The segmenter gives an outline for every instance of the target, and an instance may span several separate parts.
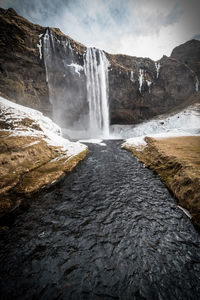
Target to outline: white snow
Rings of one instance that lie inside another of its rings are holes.
[[[41,61],[42,57],[42,43],[41,38],[43,35],[44,34],[40,34],[39,37],[39,43],[37,44],[38,50],[39,48],[40,59]]]
[[[141,94],[141,92],[142,87],[144,76],[144,70],[143,69],[139,69],[139,80],[138,78],[139,84],[139,90]]]
[[[30,143],[24,146],[23,148],[27,148],[37,144],[41,141],[36,141],[31,143]]]
[[[73,63],[71,63],[71,64],[67,66],[72,67],[73,67],[76,74],[77,73],[80,77],[80,72],[84,70],[83,67],[83,66]]]
[[[113,137],[116,138],[125,138],[128,143],[131,143],[137,147],[139,145],[145,145],[144,138],[147,136],[157,138],[162,138],[180,136],[191,136],[191,135],[195,136],[200,135],[200,104],[195,104],[182,111],[178,113],[167,116],[160,117],[137,125],[136,126],[130,125],[123,126],[119,125],[112,125],[110,130]]]
[[[152,82],[148,80],[146,80],[146,82],[149,88],[149,92],[150,94],[150,89]]]
[[[157,79],[159,77],[160,65],[160,63],[155,62],[155,66],[157,73]]]
[[[134,72],[132,70],[130,73],[130,80],[134,83],[135,82],[134,77]]]
[[[184,208],[179,205],[177,205],[178,208],[182,210],[185,214],[185,215],[191,219],[192,219],[192,216],[187,209]]]
[[[71,52],[73,51],[72,47],[71,46],[70,40],[68,40],[68,45]]]
[[[196,75],[196,78],[195,89],[197,93],[199,90],[199,81],[197,76]]]
[[[39,137],[46,141],[50,145],[59,147],[69,156],[73,156],[85,150],[88,147],[78,142],[71,142],[61,136],[61,128],[57,125],[50,119],[46,117],[40,112],[34,109],[29,108],[12,102],[0,96],[0,106],[1,114],[0,121],[5,121],[10,124],[14,124],[14,129],[2,129],[5,131],[9,131],[11,136],[28,136]],[[26,118],[30,118],[29,119],[33,120],[34,124],[39,125],[42,131],[38,130],[28,127],[17,127],[19,122]]]
[[[83,139],[85,140],[79,140],[79,142],[84,143],[90,143],[97,144],[101,146],[106,146],[106,144],[102,142],[104,141],[100,139],[87,139],[89,140]]]
[[[137,148],[137,150],[143,150],[146,145],[145,139],[144,141],[145,136],[139,136],[141,137],[137,137],[131,138],[126,140],[126,142],[122,144],[122,148],[124,146],[128,146]]]

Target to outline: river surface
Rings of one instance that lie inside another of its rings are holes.
[[[90,152],[86,158],[63,180],[53,188],[36,196],[29,210],[18,216],[8,233],[1,240],[0,256],[1,260],[1,288],[0,299],[7,299],[95,299],[182,299],[200,299],[200,235],[195,229],[186,215],[178,208],[175,200],[153,172],[143,167],[131,153],[120,148],[122,141],[106,141],[106,146],[88,144]]]

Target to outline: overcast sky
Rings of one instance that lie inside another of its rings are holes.
[[[53,0],[0,0],[0,7],[7,8],[12,7],[19,13],[33,22],[45,26],[56,27],[60,28],[62,32],[70,36],[74,39],[88,46],[92,46],[103,49],[111,53],[121,53],[136,56],[149,57],[156,60],[162,57],[162,55],[170,55],[173,48],[178,45],[190,39],[194,36],[199,36],[200,32],[200,0]]]

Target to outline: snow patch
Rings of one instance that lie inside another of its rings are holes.
[[[185,215],[191,219],[192,219],[192,216],[189,212],[189,211],[179,205],[177,207],[182,210],[185,214]]]
[[[160,63],[155,62],[155,66],[157,74],[157,79],[159,77],[160,65]]]
[[[42,59],[42,42],[41,38],[43,34],[40,34],[39,37],[39,44],[38,42],[37,46],[39,50],[40,60]]]
[[[130,80],[134,83],[135,82],[134,77],[134,72],[132,70],[130,73]]]
[[[71,52],[74,50],[72,49],[70,41],[68,41],[68,46]]]
[[[69,67],[73,67],[76,74],[77,73],[79,76],[80,78],[80,72],[84,70],[82,66],[74,63],[70,63],[72,64],[68,65]]]
[[[101,146],[106,146],[106,144],[102,142],[104,141],[100,139],[89,139],[87,140],[79,140],[79,142],[84,143],[90,143],[97,144]]]
[[[135,126],[133,125],[112,125],[110,129],[111,135],[112,136],[117,139],[126,139],[138,137],[143,137],[148,136],[156,138],[161,138],[181,136],[200,136],[200,104],[194,104],[178,113],[167,116],[159,117],[146,122],[144,122]]]
[[[131,138],[126,140],[126,142],[122,144],[122,148],[124,146],[133,147],[137,148],[137,150],[141,151],[145,148],[147,144],[145,140],[145,136],[139,136],[141,137],[137,137]]]
[[[46,117],[40,112],[36,110],[14,103],[4,98],[0,97],[0,104],[1,116],[0,120],[8,123],[13,125],[14,129],[8,129],[0,130],[10,132],[10,136],[30,136],[42,138],[45,142],[46,141],[48,145],[60,147],[68,156],[74,156],[87,149],[88,147],[78,142],[71,142],[61,136],[61,128],[50,119]],[[33,124],[39,125],[42,130],[43,131],[28,127],[17,127],[18,123],[26,118],[27,118],[33,121]]]
[[[143,81],[144,79],[144,70],[143,69],[139,69],[139,80],[138,78],[139,84],[139,89],[140,93],[141,93]]]
[[[149,92],[150,94],[150,88],[152,84],[152,82],[147,80],[146,79],[147,86],[148,84]]]
[[[196,78],[195,89],[197,93],[199,90],[199,81],[197,76],[196,75]]]
[[[41,141],[35,141],[31,143],[29,143],[29,144],[24,146],[23,148],[27,148],[37,144]]]

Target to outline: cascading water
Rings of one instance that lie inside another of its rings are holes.
[[[89,108],[90,128],[89,128],[91,136],[95,137],[99,136],[103,138],[109,138],[109,116],[108,93],[108,69],[109,63],[103,51],[95,48],[87,48],[84,59],[84,64],[86,77],[87,87],[87,96],[89,104]]]
[[[39,46],[40,55],[44,60],[46,71],[46,80],[48,84],[49,92],[49,99],[52,105],[53,117],[54,121],[60,125],[68,136],[72,138],[109,138],[109,120],[108,97],[108,69],[109,63],[103,51],[95,48],[87,48],[86,52],[81,53],[71,47],[70,40],[64,37],[57,36],[56,33],[49,29],[47,29],[44,35],[40,37]]]

